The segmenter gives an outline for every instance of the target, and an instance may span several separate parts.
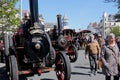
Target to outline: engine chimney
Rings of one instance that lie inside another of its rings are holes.
[[[30,14],[31,18],[31,26],[35,26],[34,25],[35,22],[39,22],[38,14],[39,16],[38,11],[38,0],[29,0],[30,4],[29,2],[30,6],[30,10],[31,16]]]
[[[62,25],[61,18],[62,16],[60,14],[58,15],[57,16],[58,28],[58,35],[62,34]]]

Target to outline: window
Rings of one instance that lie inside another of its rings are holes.
[[[106,21],[106,17],[104,20]]]
[[[106,22],[105,25],[106,27]]]

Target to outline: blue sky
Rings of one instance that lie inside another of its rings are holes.
[[[63,16],[66,14],[68,16],[69,20],[69,26],[70,28],[78,30],[79,28],[84,29],[86,29],[89,23],[92,22],[99,22],[102,17],[103,12],[105,11],[109,14],[113,14],[117,13],[118,10],[116,4],[114,3],[104,3],[104,0],[38,0],[39,4],[38,3],[39,7],[39,13],[42,14],[46,22],[55,22],[57,21],[56,16],[57,14],[61,14]],[[30,0],[23,0],[22,2],[22,6],[23,10],[29,10],[29,3],[28,1]]]

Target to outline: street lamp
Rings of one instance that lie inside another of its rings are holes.
[[[22,21],[22,0],[20,0],[20,21]]]

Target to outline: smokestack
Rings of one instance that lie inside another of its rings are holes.
[[[59,35],[62,34],[62,24],[61,19],[62,15],[58,14],[60,15],[57,15],[58,28],[58,33]]]
[[[35,26],[34,25],[35,22],[39,22],[38,14],[39,16],[38,11],[38,0],[29,0],[30,4],[29,2],[30,6],[30,10],[31,16],[30,14],[31,18],[31,26]]]

